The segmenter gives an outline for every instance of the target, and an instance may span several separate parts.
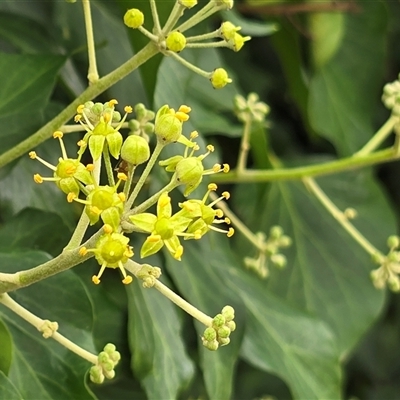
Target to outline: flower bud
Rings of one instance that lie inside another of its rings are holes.
[[[225,69],[221,68],[218,68],[214,70],[214,71],[211,75],[210,80],[212,84],[215,89],[219,89],[225,87],[226,85],[227,84],[232,82],[232,79],[229,78],[227,73]]]
[[[226,338],[218,338],[218,341],[221,346],[224,346],[229,344],[230,342],[230,338],[228,337]]]
[[[221,314],[217,314],[213,319],[212,326],[216,328],[220,328],[221,327],[225,324],[226,320],[224,316]]]
[[[161,143],[166,144],[176,142],[182,134],[182,122],[172,114],[168,113],[160,116],[156,118],[154,131],[157,136],[157,138]]]
[[[145,162],[149,159],[150,155],[150,150],[149,146],[147,142],[143,137],[136,135],[131,135],[126,138],[122,146],[121,151],[121,158],[134,166],[139,165]]]
[[[217,336],[217,334],[214,328],[210,327],[209,327],[207,328],[206,328],[203,334],[203,340],[205,340],[209,342],[216,340]]]
[[[234,319],[235,313],[234,308],[231,306],[226,305],[222,310],[222,314],[225,318],[226,321],[230,321]]]
[[[218,349],[219,345],[218,341],[216,340],[210,342],[203,340],[203,345],[208,349],[212,351],[216,351]]]
[[[228,338],[231,332],[229,328],[226,326],[222,326],[222,327],[218,329],[218,337],[221,338]]]
[[[90,369],[90,380],[95,383],[99,384],[103,383],[104,379],[105,378],[103,374],[102,369],[100,366],[92,366]]]
[[[166,39],[166,43],[167,49],[178,53],[184,49],[186,45],[186,39],[184,35],[178,31],[173,32],[169,33]]]
[[[387,243],[388,247],[392,249],[397,248],[400,246],[400,239],[399,237],[395,235],[392,235],[388,238]]]
[[[140,10],[136,9],[130,9],[125,13],[124,17],[124,21],[125,25],[131,28],[136,29],[143,25],[144,21],[144,15]]]
[[[201,179],[204,169],[202,162],[198,158],[194,157],[187,157],[189,158],[184,158],[179,161],[176,165],[175,171],[178,181],[183,184],[193,184],[197,182]]]
[[[179,4],[180,4],[185,7],[189,9],[195,6],[196,4],[197,6],[198,1],[196,0],[178,0]]]

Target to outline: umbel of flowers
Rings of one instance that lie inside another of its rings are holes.
[[[198,136],[198,132],[192,132],[189,139],[182,134],[184,122],[189,119],[190,107],[183,105],[176,111],[166,104],[155,113],[144,111],[142,105],[134,108],[140,110],[142,120],[145,115],[156,117],[152,128],[157,143],[152,154],[147,139],[149,132],[149,117],[145,122],[147,133],[140,129],[140,121],[125,124],[136,128],[124,140],[120,131],[127,117],[133,110],[131,106],[125,107],[125,114],[123,118],[115,109],[117,100],[111,100],[105,104],[88,102],[78,107],[75,121],[83,126],[87,134],[78,142],[77,158],[68,158],[63,141],[63,134],[60,130],[54,133],[54,138],[59,140],[62,154],[57,165],[53,165],[39,157],[35,152],[29,152],[30,157],[41,162],[53,171],[53,177],[43,177],[37,174],[33,175],[35,182],[53,181],[65,194],[68,202],[78,202],[85,206],[84,211],[91,225],[103,222],[103,233],[99,238],[94,248],[88,249],[83,246],[80,250],[81,256],[92,253],[101,267],[100,272],[91,279],[98,285],[105,268],[120,269],[124,284],[129,284],[132,280],[125,270],[124,265],[134,254],[126,233],[133,232],[148,234],[140,250],[140,257],[144,258],[160,251],[164,246],[175,259],[180,260],[185,250],[180,240],[199,239],[211,230],[225,233],[229,238],[233,233],[233,228],[225,229],[215,227],[221,224],[229,225],[229,219],[223,217],[222,211],[212,207],[220,200],[229,198],[229,193],[225,192],[217,201],[206,204],[208,194],[218,188],[215,184],[209,184],[207,194],[201,199],[192,199],[178,204],[174,212],[169,192],[180,185],[184,185],[184,195],[187,196],[201,184],[204,175],[230,171],[228,165],[215,165],[210,169],[204,168],[203,161],[208,154],[214,150],[212,146],[207,146],[207,152],[196,157],[194,153],[200,149],[194,140]],[[176,142],[184,144],[183,155],[177,155],[158,163],[173,174],[169,183],[161,190],[140,204],[135,204],[137,196],[155,163],[163,147]],[[126,172],[116,172],[116,178],[110,155],[119,161],[121,156],[126,165]],[[132,189],[136,166],[148,163]],[[104,184],[99,183],[100,169],[103,164],[107,172],[108,182]],[[82,164],[81,159],[86,150],[94,161],[86,165]],[[156,213],[146,211],[156,204]]]
[[[185,48],[199,49],[221,47],[225,47],[236,52],[240,51],[246,41],[250,40],[250,36],[242,36],[239,32],[241,28],[228,21],[223,22],[219,28],[211,32],[195,35],[185,35],[185,32],[213,14],[222,10],[230,10],[233,6],[233,0],[211,0],[193,15],[184,22],[179,24],[179,20],[186,10],[196,6],[198,0],[179,0],[175,4],[165,25],[161,28],[157,13],[156,5],[154,2],[152,8],[153,26],[151,31],[144,27],[145,23],[144,14],[138,9],[131,9],[126,12],[124,18],[124,24],[130,28],[138,30],[156,44],[159,49],[164,55],[172,57],[186,67],[203,77],[209,79],[213,87],[217,89],[222,88],[232,81],[225,69],[217,67],[212,71],[205,71],[189,62],[177,54],[183,52]]]

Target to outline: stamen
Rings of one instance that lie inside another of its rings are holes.
[[[34,182],[39,184],[43,183],[43,178],[38,174],[36,174],[33,176]]]
[[[85,106],[83,105],[85,104],[82,104],[77,107],[76,111],[78,114],[82,114]]]
[[[133,108],[130,106],[125,106],[124,109],[125,112],[128,113],[128,114],[133,112]]]

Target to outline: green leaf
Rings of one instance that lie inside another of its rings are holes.
[[[34,248],[42,250],[54,255],[58,255],[67,243],[69,232],[59,216],[53,213],[32,209],[25,209],[0,227],[0,248]]]
[[[317,316],[328,323],[335,334],[339,350],[342,355],[348,354],[381,312],[384,298],[383,292],[375,289],[370,281],[369,274],[374,265],[370,257],[349,235],[339,224],[300,183],[274,183],[268,193],[256,204],[256,197],[243,196],[239,191],[233,198],[251,226],[253,231],[261,231],[268,233],[271,226],[279,224],[294,242],[291,247],[282,251],[288,259],[287,267],[283,270],[277,270],[272,267],[267,287],[277,295],[287,300],[294,306]],[[381,251],[386,252],[386,238],[395,231],[394,220],[389,205],[371,176],[369,171],[337,175],[316,180],[329,197],[342,211],[349,206],[357,210],[358,216],[354,222],[355,226]],[[249,250],[245,248],[243,254],[249,255]]]
[[[9,374],[9,378],[21,393],[24,398],[56,399],[93,399],[93,395],[87,390],[83,378],[90,364],[51,339],[45,339],[29,324],[6,308],[0,305],[0,315],[10,331],[14,342],[12,362]],[[12,293],[12,297],[20,304],[39,317],[58,322],[60,333],[83,348],[96,354],[91,334],[92,324],[92,307],[84,289],[78,278],[70,271],[66,271],[61,274],[52,277]],[[2,267],[2,272],[15,272],[35,266],[49,259],[47,254],[36,251],[18,251],[14,250],[10,253],[0,252],[0,263]]]
[[[0,341],[1,345],[0,360],[0,373],[8,374],[12,359],[12,346],[13,348],[12,338],[9,331],[3,321],[0,318]],[[1,383],[0,386],[1,389]]]
[[[23,397],[11,381],[3,372],[4,371],[0,371],[0,398],[8,400],[23,400]]]
[[[2,153],[21,141],[27,137],[44,122],[42,114],[47,104],[59,70],[65,61],[65,57],[52,55],[21,55],[0,53],[0,74],[3,78],[3,83],[0,87],[0,124],[3,128],[0,133],[0,152]]]
[[[139,377],[149,399],[175,399],[180,391],[188,384],[194,374],[194,368],[193,363],[186,353],[181,336],[182,325],[175,305],[155,290],[141,288],[140,282],[137,280],[127,288],[129,321],[128,325],[130,346],[132,351],[132,368]]]
[[[337,150],[342,156],[352,154],[362,146],[373,134],[374,111],[380,93],[384,68],[384,58],[386,49],[387,21],[386,9],[383,2],[364,2],[359,5],[363,11],[359,13],[345,15],[345,30],[340,48],[336,50],[336,54],[326,62],[316,72],[310,81],[308,110],[311,125],[319,134],[332,142]],[[317,45],[319,49],[327,44],[331,39],[331,33],[328,33],[324,42],[320,35]]]

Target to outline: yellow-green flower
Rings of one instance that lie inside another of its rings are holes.
[[[32,151],[28,154],[31,159],[36,159],[49,168],[54,171],[53,177],[43,177],[38,174],[34,174],[34,181],[37,183],[42,183],[45,181],[54,181],[60,189],[66,194],[73,193],[78,196],[80,191],[84,186],[81,184],[88,185],[93,184],[93,179],[91,173],[94,166],[90,164],[86,167],[80,162],[81,154],[75,159],[68,158],[62,138],[64,134],[60,131],[55,131],[52,138],[59,139],[61,149],[62,157],[60,157],[57,165],[55,166],[37,156],[36,152]]]
[[[213,225],[223,224],[230,224],[230,220],[227,218],[223,218],[224,215],[221,209],[213,209],[214,205],[223,199],[227,200],[230,196],[228,192],[223,192],[221,197],[210,203],[206,204],[207,199],[211,191],[215,191],[217,189],[217,185],[213,183],[208,185],[208,190],[202,200],[192,199],[178,204],[183,209],[176,214],[183,217],[190,218],[191,222],[187,228],[186,233],[189,233],[185,237],[185,239],[199,239],[210,230],[216,231],[221,233],[225,233],[230,238],[234,233],[234,229],[231,227],[227,230],[219,228]]]
[[[101,268],[98,274],[92,277],[92,281],[96,284],[100,284],[100,279],[106,267],[107,268],[119,268],[124,278],[122,281],[124,284],[128,284],[132,282],[132,277],[127,275],[123,265],[129,258],[133,256],[133,252],[132,247],[128,246],[129,239],[122,234],[113,232],[115,233],[106,233],[99,238],[94,249],[89,249],[82,247],[79,252],[82,256],[90,252],[94,253],[96,259],[101,266]],[[110,228],[104,230],[110,231]]]
[[[67,198],[68,202],[76,201],[86,205],[85,211],[90,220],[90,224],[92,225],[98,222],[101,217],[103,223],[111,226],[114,231],[118,229],[120,222],[120,218],[123,211],[123,204],[125,200],[125,193],[117,193],[117,189],[121,181],[128,179],[124,173],[118,173],[118,177],[119,179],[115,186],[111,187],[107,185],[95,187],[89,194],[85,200],[79,199],[76,197],[74,193],[70,193]]]
[[[150,233],[141,249],[141,257],[143,258],[156,253],[165,245],[169,252],[175,259],[180,260],[183,253],[183,249],[178,236],[185,236],[184,232],[192,219],[181,215],[172,215],[171,199],[166,191],[161,195],[157,203],[157,216],[150,213],[143,213],[135,215],[129,217],[130,221],[141,231]]]
[[[125,115],[119,122],[118,126],[115,127],[111,124],[114,122],[113,117],[115,112],[113,107],[119,103],[115,100],[111,100],[103,105],[103,110],[99,110],[100,114],[97,122],[93,124],[84,105],[79,106],[77,110],[78,113],[75,117],[75,121],[80,123],[84,127],[87,132],[83,140],[84,142],[88,143],[89,150],[92,156],[94,161],[98,160],[105,149],[106,145],[112,157],[118,159],[123,140],[121,133],[119,131],[128,114],[132,112],[132,107],[129,106],[125,107]],[[95,103],[92,108],[97,107]]]

